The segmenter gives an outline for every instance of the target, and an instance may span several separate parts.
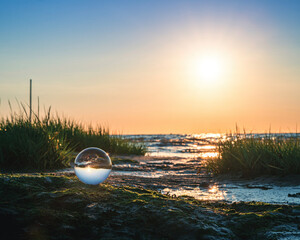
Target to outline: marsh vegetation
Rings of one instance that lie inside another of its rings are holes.
[[[43,117],[36,115],[30,120],[24,107],[24,111],[19,113],[13,113],[8,117],[0,119],[0,166],[2,170],[45,170],[62,168],[69,166],[69,162],[74,159],[74,154],[87,147],[98,147],[111,154],[128,154],[141,155],[145,154],[146,150],[145,145],[138,143],[133,143],[119,136],[111,135],[109,129],[99,126],[95,128],[91,126],[86,126],[73,120],[51,115],[51,107]]]
[[[270,175],[300,174],[300,138],[298,134],[294,134],[293,136],[280,136],[274,137],[274,135],[268,134],[258,137],[253,134],[248,134],[237,134],[228,138],[227,140],[219,142],[217,146],[218,157],[206,160],[206,166],[207,170],[215,174],[231,173],[233,174],[240,173],[245,176]]]

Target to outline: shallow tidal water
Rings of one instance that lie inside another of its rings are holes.
[[[144,142],[148,148],[148,153],[144,156],[114,156],[123,160],[114,165],[106,181],[115,185],[128,185],[153,189],[172,196],[191,196],[200,200],[233,202],[246,201],[244,202],[254,201],[278,204],[300,204],[300,175],[283,176],[265,176],[245,179],[238,176],[225,176],[217,177],[207,174],[201,167],[204,160],[212,156],[217,156],[216,147],[216,143],[226,137],[220,134],[202,134],[200,135],[129,135],[124,137],[137,142]],[[73,172],[73,169],[67,169],[63,172]]]
[[[147,146],[149,151],[145,157],[136,157],[126,158],[135,160],[135,163],[118,164],[113,166],[113,169],[108,181],[117,184],[128,184],[156,189],[163,193],[177,196],[186,195],[195,197],[196,199],[207,200],[221,200],[229,202],[244,201],[260,201],[269,203],[292,204],[300,204],[300,176],[276,177],[263,177],[252,179],[233,178],[231,177],[216,178],[205,173],[201,169],[202,162],[209,157],[213,157],[217,156],[216,147],[216,143],[226,138],[226,136],[221,134],[201,134],[199,135],[127,135],[126,138],[138,142],[143,141]]]

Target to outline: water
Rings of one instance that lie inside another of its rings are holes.
[[[216,148],[215,143],[227,137],[223,134],[197,134],[191,135],[171,134],[166,135],[125,135],[124,137],[133,141],[139,142],[141,141],[145,143],[148,149],[147,156],[172,157],[184,158],[203,157],[208,157],[208,154],[216,155],[215,148]]]
[[[271,203],[290,204],[300,204],[300,198],[295,198],[289,197],[289,194],[295,194],[300,192],[300,186],[288,186],[282,187],[274,185],[269,185],[269,189],[253,188],[248,188],[240,184],[236,184],[233,183],[229,184],[215,184],[207,189],[195,188],[175,188],[171,189],[167,188],[162,189],[162,193],[166,193],[177,196],[186,195],[191,196],[197,199],[210,200],[223,200],[228,202],[247,201],[254,201]]]
[[[230,202],[241,201],[260,201],[272,203],[300,204],[300,197],[290,197],[300,192],[300,181],[299,176],[287,178],[276,177],[272,178],[240,179],[219,179],[206,175],[201,174],[199,170],[204,160],[211,157],[217,157],[216,144],[220,141],[226,140],[228,136],[224,134],[198,134],[188,135],[171,134],[167,135],[126,135],[125,138],[135,142],[144,142],[148,149],[148,152],[145,157],[131,157],[138,163],[121,164],[115,165],[113,169],[111,181],[127,184],[138,186],[154,188],[168,194],[177,196],[184,195],[192,196],[198,199],[207,200],[222,200]],[[271,134],[271,136],[264,134],[255,134],[254,137],[266,137],[277,138],[296,137],[296,134]],[[244,137],[250,137],[253,135],[247,135]]]
[[[144,142],[148,149],[148,156],[170,157],[189,158],[206,158],[213,157],[217,156],[216,145],[219,141],[223,141],[231,137],[233,137],[226,134],[212,133],[208,133],[206,134],[168,134],[146,135],[124,135],[125,138],[135,142]],[[283,133],[281,134],[277,133],[271,134],[252,134],[240,135],[240,137],[252,137],[267,138],[269,137],[274,138],[278,138],[299,137],[299,134],[293,133]]]

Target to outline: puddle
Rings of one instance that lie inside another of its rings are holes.
[[[191,175],[194,173],[190,173],[185,171],[163,171],[159,170],[154,172],[136,171],[112,171],[111,176],[132,176],[144,178],[158,178],[170,175],[172,176],[185,175]]]
[[[277,204],[300,204],[300,197],[289,197],[289,194],[296,194],[300,192],[300,186],[296,187],[274,187],[265,191],[260,188],[253,188],[249,189],[242,186],[231,184],[233,185],[214,185],[206,189],[201,189],[198,187],[191,189],[187,188],[187,189],[182,188],[178,189],[172,189],[168,188],[162,189],[162,193],[167,193],[171,195],[180,196],[186,195],[191,196],[197,199],[202,200],[223,200],[228,202],[247,201],[256,201]]]

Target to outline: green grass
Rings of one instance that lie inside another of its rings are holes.
[[[85,148],[93,146],[101,148],[111,154],[124,154],[143,155],[146,153],[146,149],[143,144],[133,143],[125,139],[120,136],[114,136],[109,133],[109,130],[100,126],[94,128],[90,126],[86,128],[81,124],[69,119],[63,119],[59,117],[50,119],[44,122],[45,127],[51,132],[57,134],[58,138],[63,138],[76,151],[80,151]]]
[[[100,127],[93,129],[92,127],[86,128],[81,124],[69,119],[57,117],[51,117],[49,108],[48,114],[41,118],[35,115],[30,123],[26,111],[18,114],[14,113],[9,117],[0,119],[0,166],[1,170],[41,170],[56,169],[69,166],[69,162],[74,159],[74,153],[78,152],[87,147],[98,147],[111,154],[126,154],[143,155],[147,151],[144,145],[130,142],[124,139],[120,136],[112,136],[107,129]]]
[[[272,175],[300,174],[300,137],[282,138],[284,137],[274,138],[270,133],[263,138],[254,137],[254,135],[241,135],[239,134],[223,142],[220,142],[218,146],[219,158],[210,159],[205,163],[207,171],[217,174],[223,174],[227,173],[234,174],[241,174],[245,176]]]

